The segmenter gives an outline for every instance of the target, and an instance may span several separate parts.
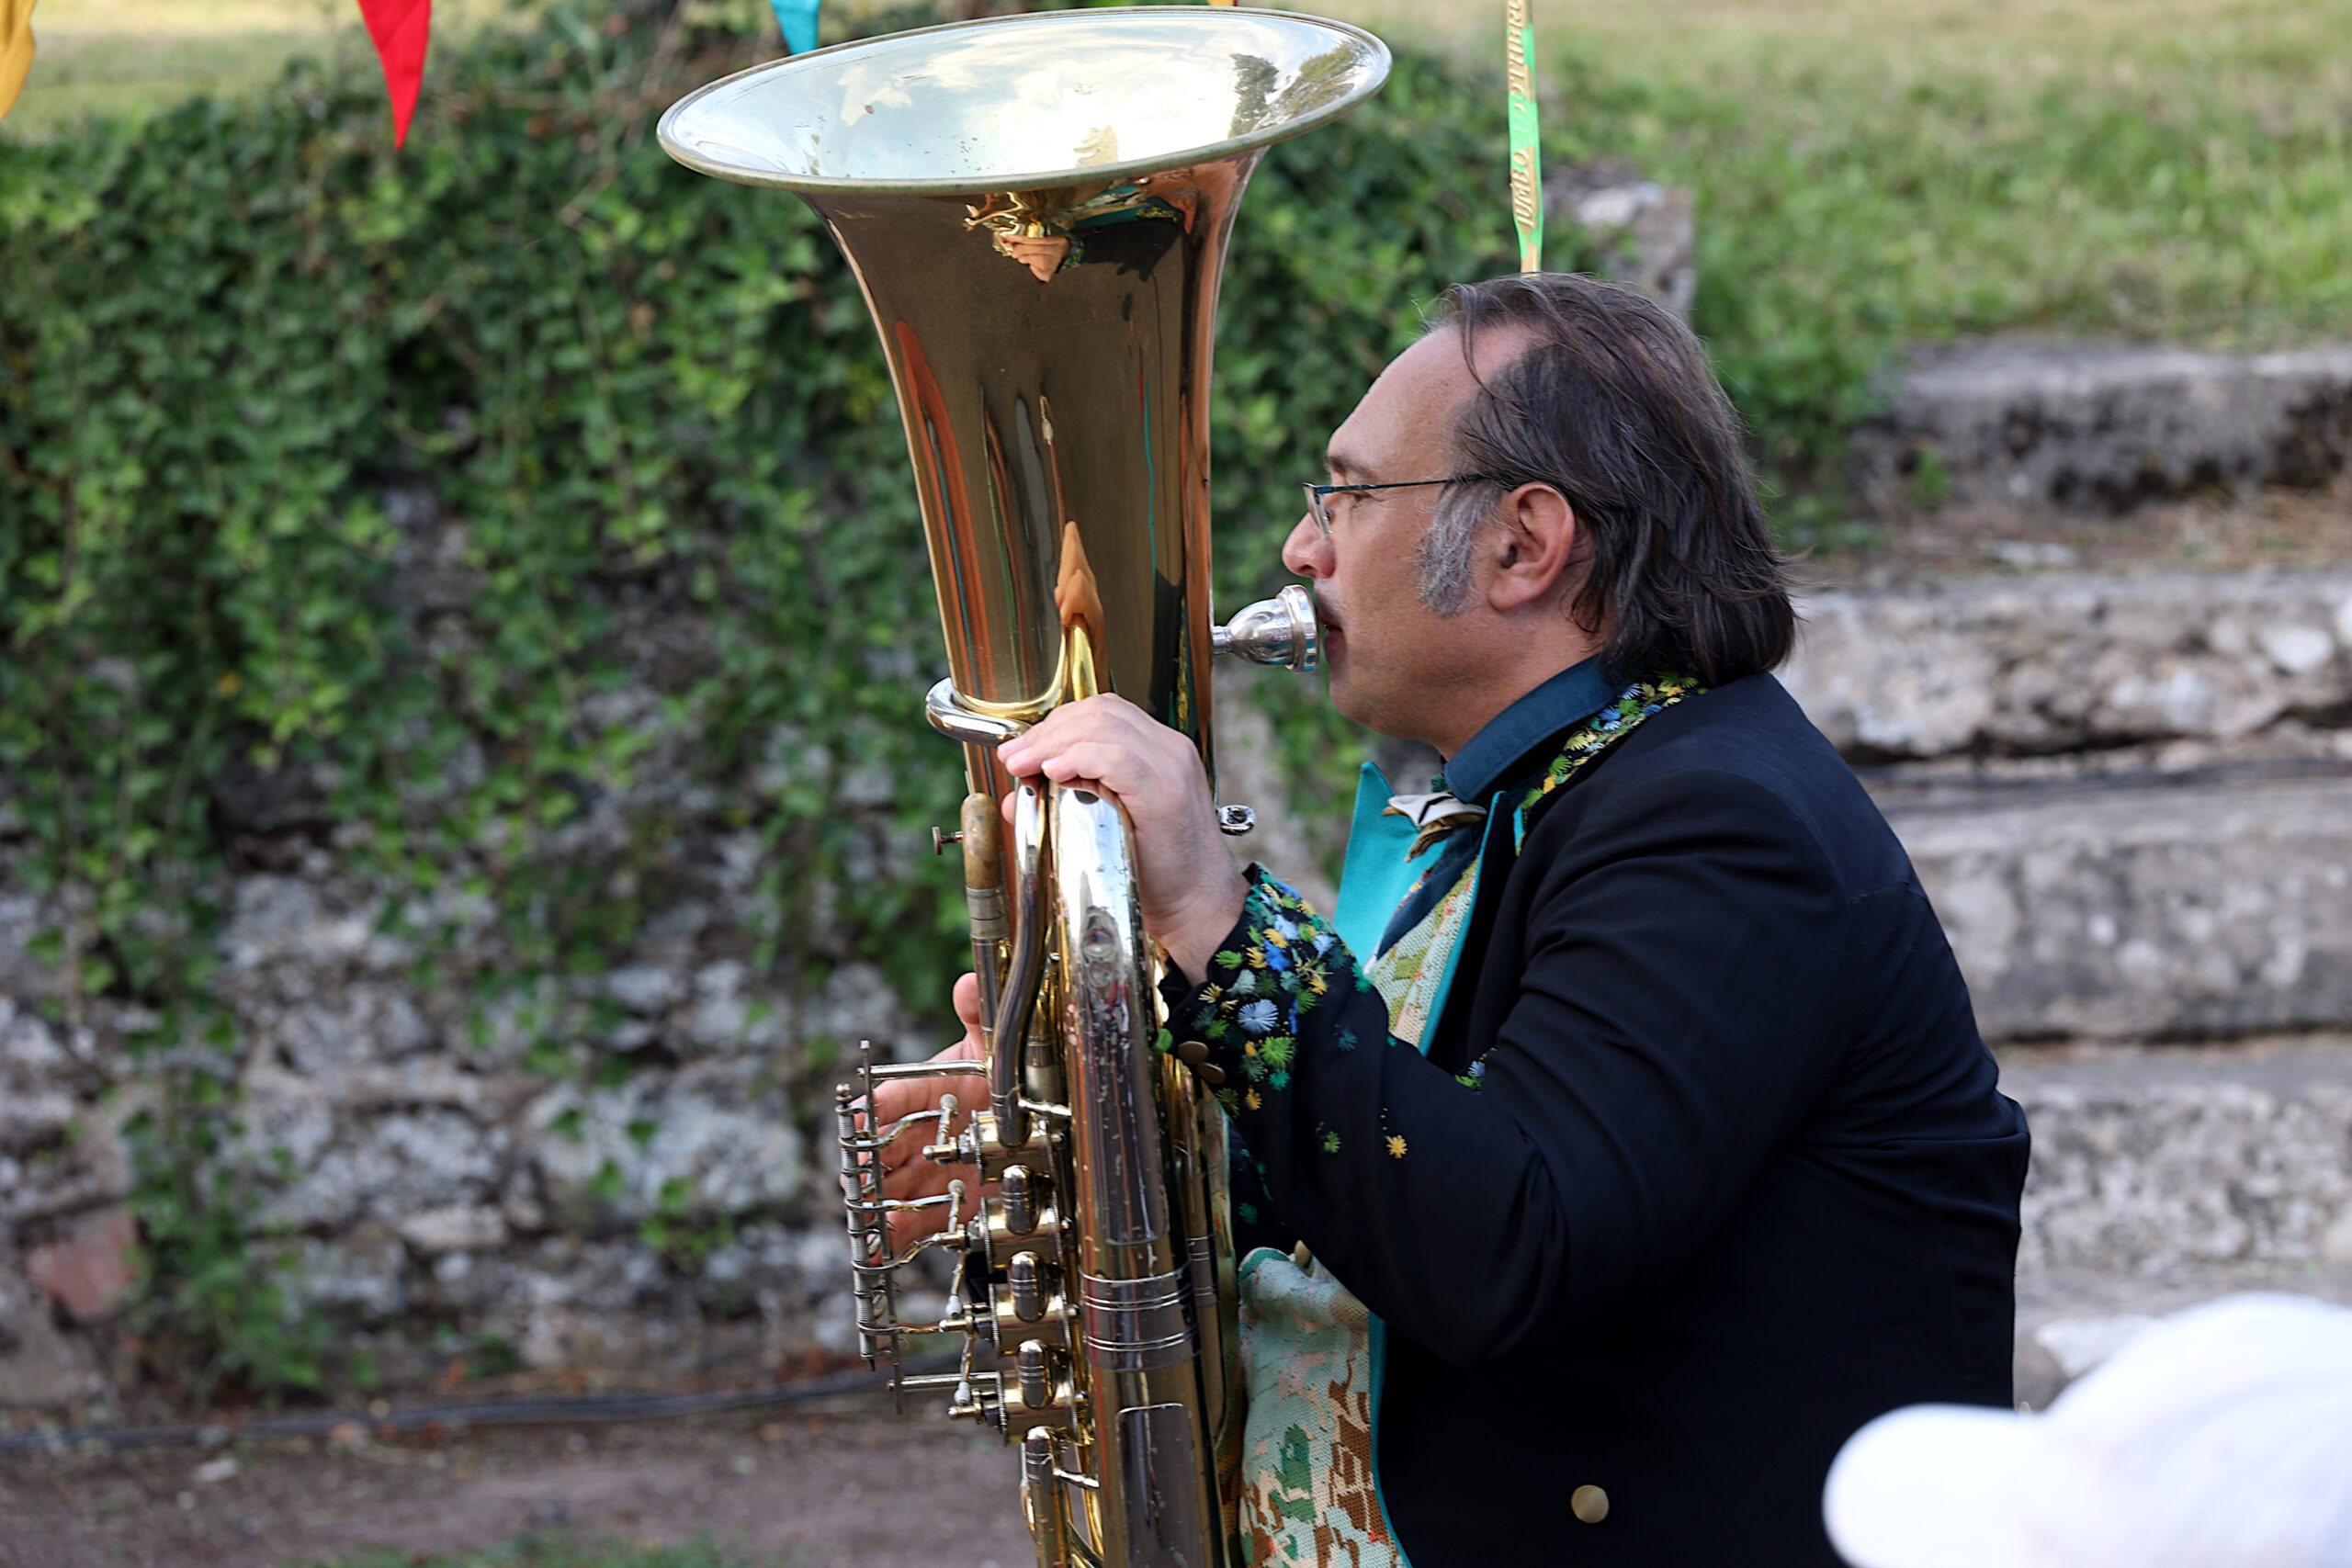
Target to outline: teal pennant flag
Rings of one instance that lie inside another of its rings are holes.
[[[772,0],[788,52],[797,55],[814,50],[818,45],[818,25],[820,0]]]

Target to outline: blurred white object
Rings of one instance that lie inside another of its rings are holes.
[[[2243,1295],[2210,1303],[2148,1326],[2040,1415],[1927,1404],[1893,1412],[1860,1429],[1841,1450],[1826,1484],[1825,1511],[1831,1540],[1855,1568],[2352,1568],[2352,1311],[2288,1295]]]
[[[2043,1325],[2032,1335],[2036,1342],[2051,1355],[2066,1381],[2078,1380],[2115,1355],[2126,1344],[2159,1321],[2145,1313],[2061,1318]]]

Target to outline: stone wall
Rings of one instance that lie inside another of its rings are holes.
[[[223,1163],[256,1192],[255,1220],[300,1255],[296,1287],[393,1379],[423,1369],[435,1348],[501,1342],[526,1365],[690,1365],[716,1355],[838,1347],[838,1314],[816,1309],[838,1290],[842,1252],[822,1190],[812,1190],[812,1141],[831,1107],[826,1070],[795,1042],[870,1038],[911,1049],[928,1038],[870,966],[846,964],[797,1008],[781,976],[755,972],[742,954],[741,848],[721,834],[704,840],[684,880],[695,892],[650,921],[626,964],[602,976],[478,1006],[463,985],[424,981],[413,946],[382,931],[393,901],[328,853],[311,849],[234,883],[219,983],[246,1044],[237,1063],[236,1131]],[[0,1213],[19,1260],[62,1247],[99,1270],[122,1254],[121,1204],[132,1182],[125,1125],[141,1107],[122,1041],[142,1021],[102,1005],[74,1028],[46,1022],[34,1007],[50,983],[22,954],[43,912],[21,893],[0,905]],[[60,1337],[56,1323],[101,1325],[115,1317],[130,1280],[74,1300],[32,1287],[0,1252],[0,1403],[45,1403],[97,1393],[107,1333]],[[587,1041],[596,1051],[635,1059],[607,1088],[528,1069],[523,1060],[543,1032],[537,1020],[611,1016]],[[725,1237],[688,1269],[639,1233],[656,1213],[724,1223]]]
[[[394,1382],[423,1375],[450,1350],[495,1346],[527,1368],[741,1369],[843,1349],[847,1316],[826,1128],[840,1045],[871,1036],[888,1054],[918,1055],[945,1040],[944,1010],[895,997],[874,967],[842,962],[809,997],[752,961],[755,842],[719,801],[695,800],[662,760],[670,735],[627,795],[596,803],[581,828],[582,852],[658,813],[664,827],[663,892],[616,966],[525,994],[481,995],[465,964],[426,954],[405,931],[453,923],[460,953],[494,955],[506,939],[486,908],[452,891],[424,902],[372,882],[283,781],[225,781],[244,869],[228,888],[218,985],[243,1042],[225,1171],[250,1183],[272,1235],[258,1249],[295,1254],[300,1293]],[[1790,685],[1878,791],[1945,916],[1992,1038],[2203,1039],[2345,1026],[2352,1010],[2352,576],[2050,580],[1817,597]],[[11,880],[0,811],[0,1404],[49,1405],[93,1398],[129,1371],[121,1329],[133,1156],[124,1131],[141,1108],[124,1042],[153,1021],[116,1003],[59,1023],[41,1013],[58,981],[27,950],[50,912]],[[2030,1092],[2043,1150],[2028,1252],[2033,1268],[2109,1269],[2117,1247],[2218,1247],[2241,1230],[2281,1256],[2344,1257],[2352,1145],[2336,1073],[2302,1098],[2170,1080],[2145,1120],[2108,1077],[2041,1079]],[[1253,854],[1293,869],[1329,854],[1329,835],[1282,807],[1254,673],[1219,682],[1225,793],[1261,808]],[[923,852],[891,835],[888,780],[851,778],[837,806],[864,822],[874,857]],[[2315,1170],[2335,1186],[2266,1198],[2210,1170],[2267,1148],[2287,1186]],[[551,1077],[528,1060],[547,1038],[629,1070]],[[2172,1199],[2104,1186],[2100,1170],[2143,1169]],[[611,722],[654,722],[648,693],[608,696]],[[652,1222],[690,1222],[690,1248]]]

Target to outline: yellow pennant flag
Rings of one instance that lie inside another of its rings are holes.
[[[0,0],[0,118],[4,118],[16,104],[34,58],[34,40],[30,24],[34,0]]]

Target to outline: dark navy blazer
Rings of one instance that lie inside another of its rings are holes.
[[[1878,1413],[1920,1400],[2004,1405],[2011,1399],[2013,1269],[2029,1137],[2020,1111],[2002,1094],[1946,939],[1902,847],[1850,771],[1776,681],[1759,674],[1655,715],[1545,804],[1516,853],[1509,831],[1491,833],[1462,964],[1428,1051],[1353,1048],[1385,1032],[1378,995],[1332,987],[1345,1001],[1301,1014],[1286,1091],[1227,1108],[1254,1168],[1241,1246],[1306,1244],[1385,1324],[1377,1430],[1379,1481],[1392,1523],[1416,1568],[1532,1562],[1688,1568],[1836,1563],[1819,1513],[1826,1470],[1843,1438]],[[1520,709],[1504,716],[1541,738],[1492,773],[1510,784],[1537,775],[1563,737]],[[1606,1492],[1606,1517],[1580,1524],[1568,1498],[1587,1484]],[[1180,1039],[1204,1029],[1207,1009],[1190,989],[1172,1021]],[[1209,1060],[1242,1082],[1239,1047],[1219,1044]]]

